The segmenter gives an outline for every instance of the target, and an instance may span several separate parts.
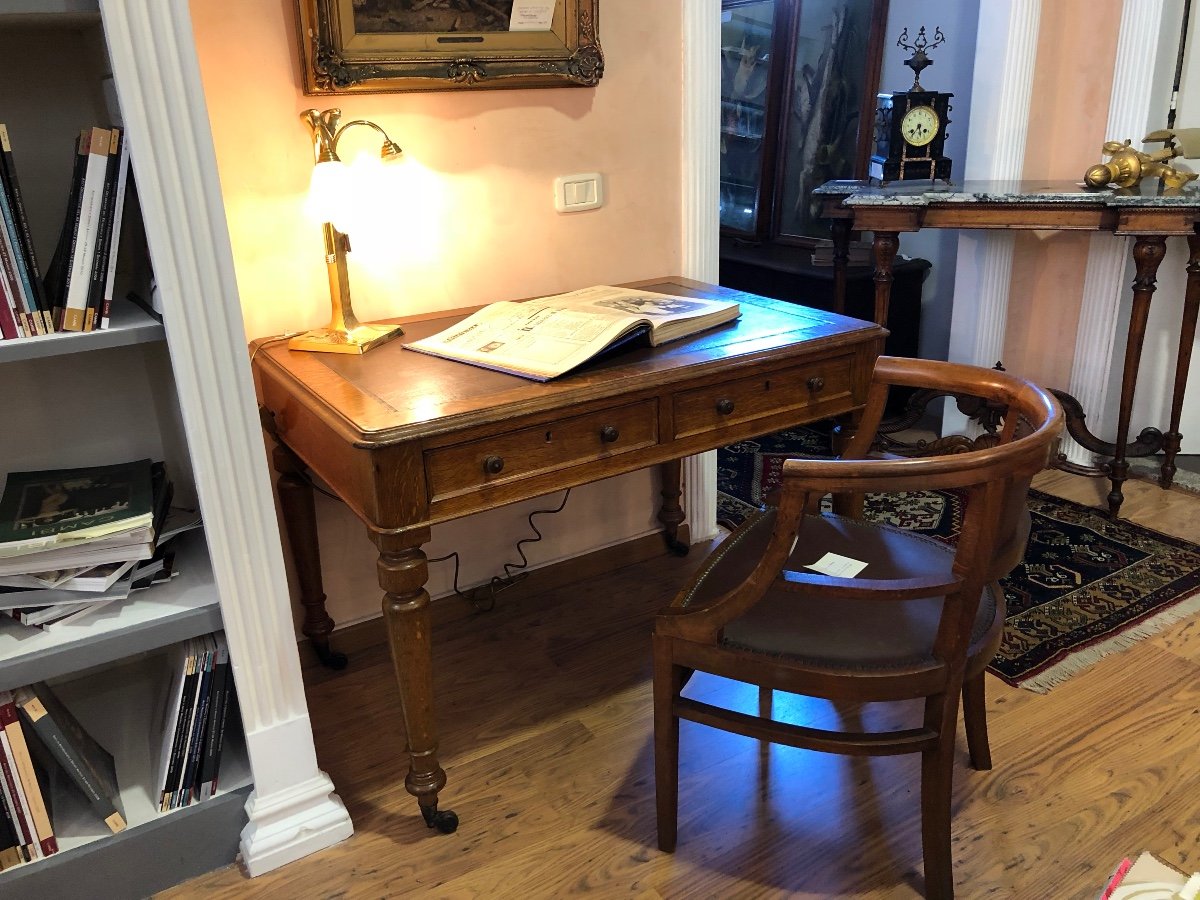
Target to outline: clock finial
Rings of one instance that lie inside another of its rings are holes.
[[[910,90],[915,92],[924,91],[919,81],[921,71],[928,66],[933,64],[933,60],[928,57],[926,51],[938,47],[945,41],[945,37],[940,28],[935,26],[934,38],[931,43],[926,35],[925,27],[921,26],[915,39],[912,43],[908,43],[908,28],[904,28],[897,41],[897,46],[909,51],[913,55],[903,63],[912,69],[915,77],[913,86]]]

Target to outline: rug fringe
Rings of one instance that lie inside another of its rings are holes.
[[[1017,681],[1016,686],[1040,694],[1044,694],[1105,657],[1128,648],[1140,640],[1158,633],[1167,627],[1200,612],[1200,591],[1179,599],[1174,603],[1137,623],[1125,628],[1118,634],[1092,645],[1071,653],[1064,659],[1028,678]]]

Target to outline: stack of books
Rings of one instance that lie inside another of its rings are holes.
[[[850,241],[848,248],[848,266],[862,266],[874,264],[873,246],[870,242],[856,241]],[[814,266],[832,266],[834,262],[834,246],[832,241],[826,240],[818,240],[813,246],[811,252],[811,261]]]
[[[210,798],[217,792],[220,762],[230,709],[236,702],[228,648],[224,634],[219,632],[177,644],[170,655],[158,727],[154,730],[160,740],[151,746],[152,758],[158,761],[156,772],[157,800],[162,813]]]
[[[0,691],[0,868],[4,869],[58,853],[53,811],[58,804],[69,802],[63,791],[81,794],[112,833],[123,831],[126,826],[113,757],[89,735],[47,684],[41,682],[12,691]]]
[[[77,332],[108,328],[110,324],[117,256],[129,170],[129,154],[122,127],[94,127],[83,130],[78,137],[65,218],[52,259],[43,277],[34,249],[7,128],[0,123],[0,294],[0,339],[35,337],[61,331]]]
[[[173,554],[166,540],[200,523],[198,516],[179,512],[168,518],[172,488],[162,464],[146,459],[116,465],[10,473],[0,496],[0,611],[27,625],[48,628],[74,623],[111,603],[128,597],[132,591],[173,575]]]

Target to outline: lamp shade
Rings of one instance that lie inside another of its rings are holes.
[[[311,219],[319,223],[329,222],[341,232],[348,233],[351,224],[352,212],[351,193],[353,189],[350,174],[344,164],[336,160],[315,163],[312,171],[308,194],[305,204],[305,214]]]

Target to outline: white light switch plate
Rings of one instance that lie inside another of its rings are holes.
[[[604,189],[603,176],[599,173],[586,173],[555,178],[555,209],[560,212],[575,212],[598,208],[604,204]]]

